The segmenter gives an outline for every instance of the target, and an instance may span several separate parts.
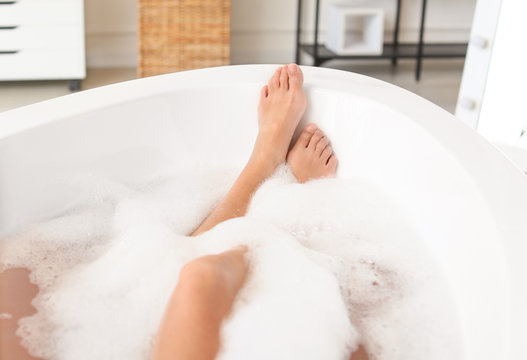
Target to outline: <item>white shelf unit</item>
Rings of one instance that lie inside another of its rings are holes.
[[[33,80],[70,80],[70,88],[75,91],[79,85],[79,80],[86,78],[84,27],[84,7],[83,0],[0,0],[0,81]]]
[[[384,27],[384,13],[383,9],[377,8],[362,8],[345,4],[328,4],[328,25],[326,47],[338,55],[381,55],[383,51]]]

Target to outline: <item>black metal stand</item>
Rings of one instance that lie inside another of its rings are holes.
[[[420,28],[418,48],[416,68],[416,80],[419,81],[421,76],[422,62],[423,55],[424,35],[424,31],[426,11],[427,0],[422,0],[422,6],[421,17]]]
[[[401,0],[397,0],[396,17],[395,21],[394,38],[394,46],[396,49],[399,43],[398,39],[399,37],[400,17],[401,4]],[[392,65],[397,65],[397,58],[395,55],[392,59]]]
[[[321,66],[324,62],[335,59],[391,59],[392,65],[397,65],[397,60],[401,58],[411,58],[416,59],[416,71],[415,76],[417,81],[420,81],[422,70],[422,60],[425,58],[464,58],[468,47],[468,43],[446,43],[424,44],[424,37],[427,0],[422,0],[422,7],[420,23],[419,40],[417,43],[399,43],[399,38],[401,7],[401,0],[397,0],[397,4],[393,43],[385,43],[382,55],[341,55],[335,54],[318,41],[319,27],[320,0],[315,0],[315,27],[313,44],[302,44],[300,39],[301,35],[301,26],[302,8],[303,0],[298,0],[297,26],[296,37],[296,63],[300,63],[301,52],[303,51],[312,56],[314,61],[314,66]]]
[[[314,50],[315,66],[320,66],[322,62],[319,62],[318,51],[318,40],[319,20],[320,4],[320,0],[316,0],[315,24],[314,39]]]

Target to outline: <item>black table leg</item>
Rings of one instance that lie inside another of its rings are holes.
[[[418,50],[417,58],[416,71],[416,81],[420,80],[422,64],[423,50],[424,31],[425,19],[427,0],[422,0],[422,9],[421,20],[419,37]]]
[[[313,51],[314,57],[314,66],[318,66],[320,65],[320,61],[318,57],[318,42],[319,22],[320,1],[321,0],[316,0],[315,18],[315,22],[314,43],[314,53]]]
[[[300,46],[301,26],[302,5],[302,0],[298,0],[297,19],[296,40],[296,51],[295,62],[300,65]]]
[[[392,64],[395,65],[397,64],[397,56],[399,40],[400,17],[401,9],[401,0],[397,0],[396,18],[395,20],[394,41],[394,56],[392,59]]]

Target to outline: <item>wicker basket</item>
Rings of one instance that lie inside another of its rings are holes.
[[[139,55],[138,76],[143,77],[172,72],[213,66],[228,65],[230,61],[230,0],[139,0],[138,12],[139,18]]]

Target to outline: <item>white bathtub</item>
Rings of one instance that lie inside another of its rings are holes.
[[[527,348],[524,344],[527,319],[527,177],[498,151],[452,115],[420,97],[389,84],[351,73],[325,69],[304,67],[305,81],[309,102],[304,122],[316,122],[329,136],[340,161],[338,173],[342,177],[360,175],[386,189],[399,204],[435,256],[453,292],[462,330],[465,359],[527,359]],[[242,166],[250,154],[257,130],[256,111],[259,90],[272,73],[276,66],[237,66],[191,71],[131,81],[62,97],[0,114],[0,237],[15,232],[26,224],[52,215],[61,209],[74,194],[48,185],[60,174],[78,170],[88,170],[122,180],[138,180],[158,169],[151,150],[161,151],[167,158],[175,158],[180,169],[191,167],[196,162],[218,166]]]

